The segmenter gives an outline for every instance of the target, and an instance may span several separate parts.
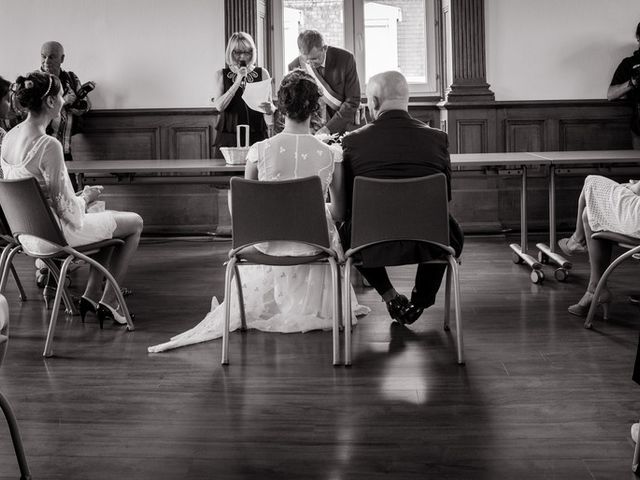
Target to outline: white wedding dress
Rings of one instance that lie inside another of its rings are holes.
[[[333,319],[331,277],[329,265],[300,265],[288,267],[250,266],[239,267],[247,323],[247,327],[264,331],[288,333],[331,328]],[[247,160],[257,165],[259,181],[288,180],[316,175],[320,177],[325,197],[333,176],[334,162],[342,162],[342,153],[339,147],[330,147],[309,134],[297,134],[282,133],[253,145],[248,153]],[[191,329],[174,337],[168,342],[147,348],[149,352],[154,353],[221,337],[224,318],[224,306],[213,297],[211,310],[200,323]],[[282,256],[314,254],[312,247],[284,242],[270,242],[255,246],[265,253]],[[240,328],[240,316],[235,283],[232,287],[230,330]],[[338,232],[327,209],[327,221],[333,248],[341,250]],[[367,314],[371,309],[357,304],[355,293],[351,288],[351,300],[354,317]]]

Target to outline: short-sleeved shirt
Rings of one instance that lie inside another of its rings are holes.
[[[615,71],[612,79],[610,85],[617,85],[629,82],[632,76],[634,66],[639,65],[640,67],[640,50],[636,50],[632,56],[623,59]],[[640,135],[640,87],[632,90],[626,95],[628,101],[631,105],[633,109],[631,125],[631,130],[636,134]]]

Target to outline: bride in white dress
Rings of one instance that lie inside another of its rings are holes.
[[[285,117],[285,127],[282,133],[253,145],[248,153],[245,177],[265,181],[288,180],[316,175],[320,177],[325,195],[330,192],[331,202],[327,207],[327,219],[332,247],[341,252],[340,240],[333,220],[340,220],[345,210],[342,190],[342,150],[338,147],[330,147],[310,134],[309,125],[311,114],[317,110],[320,93],[314,80],[305,72],[297,70],[284,77],[278,93],[278,108]],[[303,332],[311,330],[332,328],[332,302],[331,275],[328,265],[301,265],[290,267],[254,266],[240,266],[247,327],[272,332]],[[224,318],[224,305],[220,305],[214,296],[211,310],[202,321],[193,328],[160,345],[149,347],[148,351],[154,353],[221,337]],[[307,246],[282,242],[269,242],[255,247],[266,253],[283,256],[317,253]],[[240,327],[240,317],[237,293],[232,288],[231,305],[231,331]],[[351,297],[354,315],[366,315],[371,309],[358,305],[352,288]]]

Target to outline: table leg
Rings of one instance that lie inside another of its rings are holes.
[[[550,262],[560,267],[554,271],[555,278],[559,281],[565,281],[569,274],[568,270],[572,269],[572,264],[555,251],[556,241],[556,218],[555,187],[555,166],[550,164],[549,171],[549,245],[542,243],[535,244],[539,250],[538,259],[543,263]]]
[[[541,283],[544,279],[544,274],[541,269],[542,265],[535,259],[527,253],[528,247],[528,228],[527,205],[527,170],[525,165],[522,165],[522,172],[521,199],[521,241],[520,245],[516,244],[509,244],[513,252],[513,259],[514,263],[526,263],[531,269],[530,278],[533,283]]]

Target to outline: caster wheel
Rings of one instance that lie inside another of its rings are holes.
[[[535,284],[539,284],[542,283],[545,277],[543,272],[540,270],[532,270],[530,277],[531,281]]]
[[[549,260],[548,256],[544,253],[545,252],[540,251],[537,256],[538,260],[541,264],[548,264]]]
[[[512,253],[512,260],[514,264],[522,264],[523,262],[523,261],[516,253]]]
[[[569,275],[569,271],[563,268],[559,268],[554,271],[554,276],[557,281],[561,282],[565,282]]]

